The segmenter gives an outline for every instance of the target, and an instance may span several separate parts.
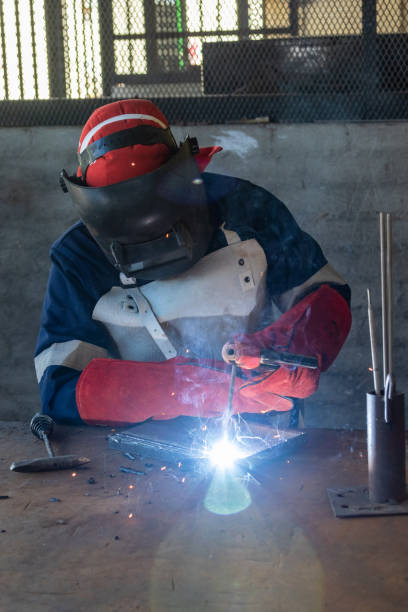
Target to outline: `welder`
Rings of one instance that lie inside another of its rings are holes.
[[[268,191],[243,179],[204,171],[220,147],[199,148],[196,138],[190,137],[177,144],[163,113],[148,99],[117,100],[94,111],[84,126],[78,145],[79,169],[71,176],[62,170],[60,182],[64,191],[68,192],[81,220],[68,230],[51,246],[51,267],[34,361],[45,413],[62,422],[121,425],[185,415],[214,418],[225,410],[229,388],[231,358],[238,365],[232,407],[234,413],[279,413],[292,410],[294,398],[306,398],[317,390],[320,374],[332,364],[347,337],[351,322],[348,285],[327,261],[315,239],[301,230],[283,203]],[[260,363],[260,350],[267,348],[315,357],[319,368],[283,366],[267,371]]]

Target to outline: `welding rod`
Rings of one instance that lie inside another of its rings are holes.
[[[376,339],[375,322],[374,313],[371,302],[370,291],[367,287],[368,313],[368,315],[370,338],[372,362],[375,395],[380,395],[380,377],[378,359],[377,343]]]
[[[232,402],[234,391],[235,382],[236,374],[236,369],[237,367],[235,362],[231,362],[231,372],[229,390],[227,407],[225,412],[224,419],[224,426],[226,431],[231,420],[232,412]]]
[[[383,366],[384,390],[389,376],[388,385],[392,391],[394,385],[393,366],[393,286],[392,263],[392,219],[391,214],[380,212],[380,236],[381,258],[381,289],[382,311],[382,330],[383,352]]]
[[[383,363],[383,381],[384,389],[388,371],[388,343],[389,339],[388,330],[388,307],[387,298],[388,294],[387,289],[387,276],[386,253],[386,224],[385,213],[380,212],[380,240],[381,290],[382,318],[382,341]]]
[[[390,377],[392,386],[393,382],[393,286],[392,263],[392,219],[391,214],[387,214],[386,219],[386,227],[387,249],[386,253],[387,275],[387,325],[388,339],[387,337],[388,345],[388,364],[387,373]]]

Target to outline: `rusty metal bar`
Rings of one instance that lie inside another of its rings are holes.
[[[115,67],[115,61],[113,37],[112,0],[99,0],[99,24],[101,44],[102,81],[103,96],[110,97],[112,92],[112,86],[114,81]]]
[[[5,38],[5,29],[4,24],[5,26],[4,15],[4,1],[0,0],[0,18],[1,40],[1,49],[3,72],[4,85],[5,93],[5,98],[8,100],[9,96],[8,75],[7,66],[6,47]]]
[[[19,8],[19,4],[18,0],[15,0],[15,14],[16,36],[17,48],[18,70],[18,74],[20,94],[20,98],[24,100],[24,91],[23,74],[22,59],[21,38],[20,21]]]
[[[61,0],[45,0],[44,6],[47,44],[48,65],[50,98],[66,98],[65,68],[64,57],[63,29]]]
[[[39,96],[38,85],[38,73],[36,51],[35,29],[34,10],[33,0],[30,0],[29,11],[30,9],[30,20],[31,36],[32,44],[33,60],[32,64],[33,68],[34,88],[35,93],[35,97],[37,100]]]

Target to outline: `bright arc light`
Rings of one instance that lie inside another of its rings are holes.
[[[242,456],[238,449],[234,443],[227,439],[223,438],[216,443],[209,449],[208,454],[210,460],[213,465],[217,467],[225,468],[229,468],[233,466],[236,460]]]

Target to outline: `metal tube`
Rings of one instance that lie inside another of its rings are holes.
[[[381,265],[381,292],[382,314],[382,331],[383,365],[383,384],[385,388],[385,383],[388,372],[388,320],[387,297],[387,292],[386,259],[386,236],[385,217],[385,213],[380,212],[380,243]]]
[[[385,405],[383,396],[378,396],[372,393],[367,393],[367,443],[369,498],[371,503],[397,503],[406,498],[405,449],[405,421],[404,394],[396,393],[388,400],[389,424],[384,420]]]

